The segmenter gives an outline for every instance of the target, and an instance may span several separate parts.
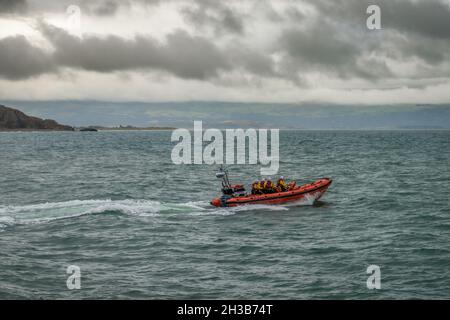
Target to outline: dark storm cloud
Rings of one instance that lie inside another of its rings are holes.
[[[191,36],[185,32],[180,30],[168,35],[164,44],[150,37],[137,36],[133,39],[126,39],[112,35],[105,37],[87,36],[82,39],[73,36],[61,29],[46,25],[42,25],[41,30],[55,48],[54,58],[58,65],[100,72],[110,72],[124,70],[133,70],[152,69],[166,71],[178,77],[189,79],[206,79],[217,75],[219,71],[231,68],[226,56],[212,43],[201,37]]]
[[[26,0],[0,0],[0,15],[5,14],[18,14],[23,13],[25,12],[27,8],[27,4]]]
[[[55,71],[55,66],[49,54],[37,47],[31,45],[24,36],[17,36],[13,37],[8,37],[0,40],[0,77],[14,80],[18,80],[40,75],[46,73]]]

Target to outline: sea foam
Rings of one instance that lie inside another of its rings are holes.
[[[272,205],[256,204],[227,208],[217,208],[212,206],[206,201],[191,201],[184,203],[164,203],[153,200],[139,200],[133,199],[119,200],[103,199],[93,200],[73,200],[62,202],[51,202],[19,206],[0,206],[0,228],[12,225],[19,225],[36,224],[50,222],[56,220],[74,218],[87,215],[100,214],[116,213],[133,216],[144,217],[158,216],[162,214],[180,214],[196,216],[215,215],[233,215],[240,212],[251,211],[285,211],[290,209],[285,205]],[[314,198],[308,198],[290,205],[310,205],[314,202]]]

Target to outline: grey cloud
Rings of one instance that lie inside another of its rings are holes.
[[[450,38],[450,5],[442,0],[428,0],[424,1],[402,0],[336,0],[332,1],[324,0],[304,0],[308,3],[313,6],[318,10],[321,17],[326,17],[329,19],[342,22],[365,28],[366,12],[367,7],[374,4],[380,6],[381,12],[383,29],[390,30],[396,30],[408,33],[417,33],[428,37],[443,38]]]
[[[385,64],[374,60],[368,57],[366,46],[362,46],[359,42],[352,41],[353,37],[348,37],[348,33],[343,36],[336,32],[333,26],[323,23],[317,23],[305,29],[289,29],[284,31],[279,42],[279,49],[287,54],[283,62],[285,71],[292,77],[295,72],[304,73],[315,71],[325,74],[329,74],[343,78],[362,78],[370,80],[375,80],[382,77],[391,76],[391,72]]]
[[[222,15],[223,15],[222,22],[223,27],[227,30],[237,33],[242,33],[244,29],[243,20],[231,10],[227,8],[223,10]]]
[[[111,16],[117,13],[118,10],[121,6],[128,7],[133,3],[140,3],[148,5],[158,5],[163,0],[150,0],[146,1],[142,0],[38,0],[0,0],[0,14],[5,13],[25,14],[26,13],[30,15],[53,12],[54,13],[64,13],[67,7],[71,5],[79,6],[83,14],[98,16]]]
[[[309,64],[315,64],[329,66],[343,65],[347,64],[355,59],[359,53],[357,47],[352,44],[337,38],[334,33],[333,34],[329,28],[321,28],[317,26],[312,30],[307,30],[291,29],[286,31],[282,37],[282,42],[283,46],[291,56],[302,61]]]
[[[189,23],[193,25],[197,28],[213,27],[215,32],[220,34],[223,33],[231,33],[242,34],[244,31],[244,21],[242,16],[227,6],[225,2],[206,0],[198,0],[190,3],[186,1],[189,5],[185,5],[181,10],[181,12]]]
[[[182,31],[169,35],[167,39],[167,44],[163,51],[165,58],[166,67],[176,74],[182,77],[189,78],[203,79],[212,76],[216,75],[219,70],[228,70],[232,68],[227,59],[226,55],[217,47],[205,38],[195,37],[191,37]]]
[[[119,7],[119,3],[115,1],[111,0],[106,0],[99,4],[93,11],[96,15],[103,16],[109,16],[114,15],[117,11]]]
[[[168,72],[179,77],[189,79],[204,79],[218,75],[219,70],[226,70],[231,68],[226,56],[213,44],[204,38],[191,36],[185,32],[180,30],[168,35],[164,44],[150,37],[138,36],[130,40],[111,35],[103,38],[92,36],[87,36],[82,39],[73,36],[60,29],[46,25],[42,25],[43,34],[49,39],[55,49],[54,58],[59,65],[101,72],[110,72],[124,70],[154,69]]]
[[[254,75],[266,77],[279,77],[282,76],[275,71],[275,65],[273,60],[270,56],[268,52],[255,50],[248,47],[244,42],[235,39],[221,49],[226,55],[234,69],[239,69],[244,70]]]
[[[252,21],[252,16],[233,10],[229,3],[208,0],[178,1],[176,8],[195,29],[195,34],[204,34],[196,37],[181,29],[168,35],[163,42],[149,36],[139,36],[129,39],[113,35],[96,36],[86,35],[81,39],[72,36],[63,30],[47,25],[41,25],[40,30],[54,47],[54,53],[49,53],[31,45],[24,39],[1,39],[1,50],[0,75],[12,79],[20,79],[48,72],[56,72],[60,66],[105,73],[119,71],[162,71],[184,79],[209,80],[231,71],[242,70],[262,78],[282,78],[302,85],[302,76],[313,72],[340,79],[357,78],[375,82],[381,79],[401,78],[392,72],[385,61],[387,57],[394,62],[420,62],[421,66],[410,72],[411,78],[448,76],[448,72],[441,67],[450,60],[450,7],[441,1],[379,0],[375,2],[367,0],[304,0],[300,2],[293,1],[279,13],[273,9],[271,2],[258,2],[254,7],[259,23],[263,18],[269,28],[281,30],[279,38],[268,39],[269,44],[261,48],[258,43],[253,47],[251,28],[246,29],[245,19]],[[161,0],[130,0],[121,2],[114,0],[101,0],[97,1],[77,0],[73,2],[87,8],[89,14],[109,16],[116,14],[119,7],[137,3],[148,5],[159,5]],[[381,5],[383,31],[369,31],[366,27],[366,9],[369,4]],[[303,7],[295,5],[307,3],[318,11],[318,15],[306,14]],[[19,66],[12,65],[8,62],[18,50],[17,57],[25,62]],[[281,59],[276,64],[271,56],[275,53],[281,53]],[[14,42],[9,48],[4,45],[7,41]],[[50,2],[43,1],[38,4],[50,6]],[[62,7],[69,0],[63,0]],[[11,2],[1,1],[2,5]]]
[[[388,27],[391,26],[402,31],[417,33],[427,37],[450,39],[450,5],[437,0],[428,0],[426,1],[411,2],[409,1],[391,1],[384,3],[385,10],[383,12],[385,21]]]
[[[450,35],[450,6],[439,0],[421,1],[397,0],[381,0],[377,1],[363,0],[304,0],[318,11],[318,16],[309,20],[309,27],[303,28],[292,28],[285,31],[280,40],[280,50],[284,50],[288,55],[283,63],[292,75],[293,70],[300,72],[318,71],[322,73],[332,73],[342,78],[356,77],[372,80],[396,77],[385,63],[380,61],[387,57],[403,62],[408,61],[414,62],[418,58],[430,66],[437,66],[449,59],[450,45],[448,39]],[[372,4],[380,5],[383,31],[371,31],[366,28],[366,8]],[[435,76],[442,74],[441,70],[435,69]],[[419,67],[416,72],[420,73]]]
[[[284,14],[290,19],[295,22],[298,21],[300,21],[306,18],[306,15],[302,12],[300,11],[296,8],[292,6],[285,10]]]
[[[46,73],[55,71],[55,66],[49,54],[41,49],[30,44],[24,36],[16,36],[14,37],[8,37],[0,40],[0,77],[1,77],[13,80],[18,80],[40,75]]]
[[[393,36],[395,45],[390,49],[396,59],[400,60],[418,58],[422,60],[426,63],[432,66],[438,65],[450,59],[450,42],[444,40],[427,38],[419,35],[407,37],[397,37]]]
[[[0,76],[8,79],[17,80],[52,72],[58,72],[59,68],[64,67],[105,73],[119,71],[157,71],[166,72],[180,78],[187,79],[205,80],[220,77],[220,73],[240,69],[261,76],[277,76],[273,69],[273,61],[265,54],[250,50],[243,45],[220,48],[206,38],[190,35],[184,31],[179,30],[167,35],[165,41],[158,41],[148,36],[137,36],[131,39],[127,39],[112,35],[101,37],[90,35],[79,38],[68,33],[64,30],[41,22],[38,27],[44,37],[49,40],[53,48],[51,52],[43,50],[30,44],[24,36],[11,37],[0,40]]]
[[[10,14],[23,13],[25,12],[27,8],[27,4],[26,0],[0,0],[0,15],[3,14]]]

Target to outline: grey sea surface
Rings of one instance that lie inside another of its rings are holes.
[[[219,194],[220,184],[214,175],[217,167],[205,165],[173,165],[170,156],[175,143],[170,141],[171,131],[87,132],[22,132],[0,133],[0,299],[120,299],[216,299],[220,298],[267,299],[450,299],[450,131],[281,131],[280,136],[280,174],[299,183],[306,183],[322,177],[332,177],[333,184],[321,200],[313,205],[307,202],[293,206],[254,205],[235,208],[214,208],[208,202]],[[234,165],[229,167],[231,180],[248,184],[259,177],[259,166]],[[381,290],[368,290],[366,285],[368,265],[378,265],[381,269]],[[66,285],[68,265],[80,266],[81,274],[81,290],[69,290]]]

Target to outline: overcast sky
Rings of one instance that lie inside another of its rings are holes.
[[[0,0],[0,99],[33,100],[88,99],[115,101],[171,101],[204,100],[270,102],[318,102],[363,104],[400,103],[450,103],[450,0],[303,0],[299,1],[277,0],[268,1],[152,0],[69,0]],[[372,3],[381,7],[381,30],[368,30],[366,9]]]

